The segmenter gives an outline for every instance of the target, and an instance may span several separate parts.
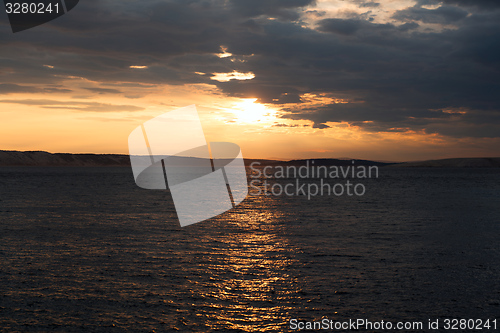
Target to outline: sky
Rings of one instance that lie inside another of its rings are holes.
[[[128,153],[127,140],[129,134],[142,123],[160,114],[193,104],[197,105],[207,141],[226,141],[239,144],[245,158],[295,159],[300,158],[352,158],[391,161],[408,161],[456,157],[500,157],[500,0],[140,0],[83,0],[70,12],[49,23],[13,34],[5,11],[0,12],[0,150],[37,150],[72,153]]]

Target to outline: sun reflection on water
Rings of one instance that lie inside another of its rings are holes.
[[[292,254],[294,248],[283,235],[277,219],[283,215],[273,203],[274,198],[251,197],[242,208],[230,212],[221,219],[227,224],[231,220],[232,228],[225,234],[211,239],[214,245],[211,251],[204,260],[204,271],[211,277],[207,280],[191,281],[199,287],[198,294],[204,300],[196,305],[202,309],[207,325],[214,330],[233,330],[245,332],[254,331],[258,327],[260,331],[274,331],[283,325],[288,312],[293,308],[293,298],[298,292],[298,281],[287,273],[295,261]]]

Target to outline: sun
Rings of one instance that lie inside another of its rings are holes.
[[[265,120],[269,120],[270,117],[274,115],[275,112],[269,109],[264,105],[257,103],[256,104],[257,98],[248,98],[243,100],[240,102],[236,103],[232,111],[236,116],[239,121],[249,123],[260,122]]]

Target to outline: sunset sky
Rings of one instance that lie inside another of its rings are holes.
[[[128,153],[127,138],[132,130],[148,119],[180,107],[196,103],[208,141],[230,141],[241,146],[244,157],[277,159],[343,157],[393,161],[405,161],[453,157],[500,157],[500,0],[236,0],[82,0],[71,12],[47,24],[13,34],[4,11],[0,15],[0,150],[37,150],[76,153]]]

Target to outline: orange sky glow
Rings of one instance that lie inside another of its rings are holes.
[[[305,158],[330,158],[343,157],[392,161],[399,161],[466,156],[471,157],[492,156],[500,143],[498,139],[454,139],[436,134],[410,131],[382,132],[369,132],[347,123],[328,123],[330,128],[322,129],[312,128],[311,121],[280,118],[283,113],[279,105],[259,104],[255,98],[243,98],[226,97],[211,85],[174,86],[130,88],[128,97],[93,94],[85,91],[77,98],[69,98],[65,95],[57,96],[51,95],[49,99],[59,101],[61,105],[50,105],[45,94],[12,94],[1,101],[2,119],[0,126],[0,144],[3,150],[40,150],[52,152],[79,153],[107,153],[128,154],[127,139],[132,130],[145,121],[166,112],[192,104],[196,105],[208,141],[227,141],[237,143],[247,158],[294,159]],[[73,78],[67,84],[77,90],[79,85],[98,85],[80,78]],[[315,104],[322,103],[326,97],[308,95],[303,97],[305,103]],[[135,105],[138,110],[125,111],[115,110],[115,105]],[[34,105],[17,104],[16,101],[32,101]],[[338,103],[347,103],[339,98]]]
[[[319,88],[311,78],[305,80],[303,85],[289,83],[296,91],[296,97],[280,104],[287,93],[272,91],[276,96],[269,98],[258,85],[274,88],[287,82],[287,68],[275,73],[282,75],[274,86],[268,78],[262,79],[264,72],[245,64],[260,58],[234,41],[235,47],[214,44],[220,49],[209,54],[222,65],[193,66],[185,76],[191,79],[176,78],[176,84],[156,78],[155,71],[163,65],[143,57],[134,62],[116,52],[120,65],[105,63],[97,65],[84,61],[82,66],[89,66],[81,73],[96,73],[108,64],[112,69],[108,72],[131,81],[109,80],[104,73],[99,80],[76,75],[77,69],[52,59],[51,49],[37,59],[37,48],[29,49],[30,66],[58,83],[45,85],[41,76],[17,81],[15,65],[1,67],[0,75],[13,81],[2,81],[8,91],[13,86],[26,91],[0,92],[0,150],[36,150],[69,153],[128,153],[127,138],[131,131],[142,123],[163,113],[193,104],[197,106],[207,141],[226,141],[238,144],[246,158],[292,159],[311,158],[351,158],[387,161],[407,161],[459,157],[491,157],[499,155],[500,137],[496,135],[456,134],[453,129],[458,125],[468,133],[480,133],[489,123],[468,124],[467,119],[478,120],[484,114],[485,119],[494,115],[487,107],[472,110],[464,106],[435,108],[424,106],[417,111],[398,107],[399,100],[394,100],[394,109],[403,114],[404,121],[394,121],[394,128],[376,96],[379,90],[366,94],[372,101],[373,112],[380,122],[374,122],[369,110],[362,120],[348,114],[363,108],[366,101],[361,96],[367,92],[373,80],[386,84],[379,76],[371,75],[360,81],[358,90],[329,89],[329,80]],[[440,4],[423,5],[416,10],[416,0],[388,0],[379,2],[318,0],[314,4],[300,10],[300,22],[294,20],[292,28],[316,33],[314,39],[331,38],[341,47],[346,40],[354,40],[361,45],[371,45],[372,40],[366,36],[375,29],[382,29],[409,41],[425,33],[449,32],[460,27],[453,21],[440,23],[435,16],[410,22],[405,16],[412,10],[423,15],[439,8]],[[335,61],[326,66],[320,56],[317,67],[332,71],[332,76],[344,75],[343,68],[337,70]],[[68,56],[73,50],[53,47],[69,65],[74,59]],[[305,69],[297,65],[300,59],[287,58],[282,62],[294,68]],[[227,84],[249,83],[244,93]],[[260,16],[260,23],[278,22],[280,18]],[[319,70],[310,65],[310,78],[320,77]],[[351,84],[361,75],[353,65],[351,80]],[[387,64],[383,61],[374,62],[374,73]],[[268,62],[262,62],[268,68],[275,68],[272,52]],[[334,108],[342,105],[358,105],[358,109]],[[33,31],[11,37],[21,40]],[[414,85],[426,93],[433,89]],[[261,37],[263,30],[251,31]],[[341,63],[350,57],[339,57]],[[416,95],[414,103],[421,103]],[[45,29],[58,30],[48,25]],[[402,82],[413,82],[405,77]],[[403,29],[416,29],[412,33]],[[461,15],[457,8],[454,15]],[[411,48],[409,59],[413,61]],[[332,107],[325,111],[324,106]]]

